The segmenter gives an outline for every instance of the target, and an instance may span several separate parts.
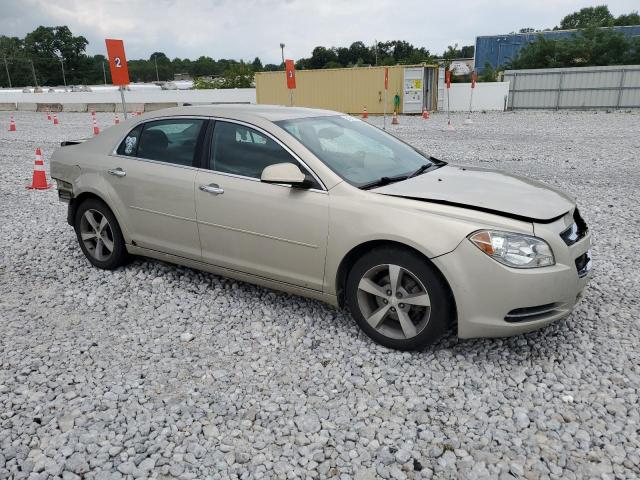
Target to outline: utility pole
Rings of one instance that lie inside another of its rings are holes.
[[[65,87],[67,86],[65,73],[64,68],[64,60],[62,57],[60,60],[62,72],[63,82]]]
[[[377,67],[378,63],[378,43],[376,39],[375,41],[375,64]]]
[[[154,61],[156,73],[156,78],[158,83],[159,82],[159,78],[157,62],[157,58],[158,57],[154,56]]]
[[[102,63],[103,76],[104,80],[104,85],[106,86],[107,84],[106,73],[104,61]]]
[[[284,43],[280,43],[281,52],[282,56],[282,61],[283,67],[285,62],[284,55],[284,49],[285,45]]]
[[[38,87],[37,79],[36,77],[35,68],[32,60],[29,60],[31,65],[32,73],[35,87]]]
[[[12,88],[12,85],[9,71],[8,67],[7,60],[6,56],[4,56],[4,63],[7,76],[8,80],[9,88]]]

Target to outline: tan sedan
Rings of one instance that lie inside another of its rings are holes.
[[[50,173],[57,182],[60,198],[68,203],[68,221],[75,229],[79,243],[88,260],[98,268],[113,269],[123,265],[130,255],[140,255],[200,269],[347,307],[363,331],[377,342],[398,349],[420,349],[454,326],[459,337],[504,336],[532,330],[569,315],[587,281],[591,267],[590,234],[573,201],[562,193],[537,182],[491,170],[451,165],[425,154],[368,123],[335,112],[312,109],[249,105],[217,107],[210,106],[167,109],[133,118],[85,142],[66,142],[53,154]]]

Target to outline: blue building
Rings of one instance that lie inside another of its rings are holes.
[[[503,66],[508,62],[516,57],[519,51],[526,45],[535,40],[541,35],[548,39],[559,39],[571,37],[577,30],[556,30],[549,31],[500,35],[482,36],[476,37],[474,66],[478,73],[482,72],[486,62],[494,68]],[[631,37],[640,36],[640,25],[631,26],[611,27],[615,30]]]

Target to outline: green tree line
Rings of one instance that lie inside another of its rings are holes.
[[[8,87],[10,78],[12,87],[35,86],[87,85],[111,82],[108,62],[104,55],[86,55],[87,39],[83,36],[75,36],[67,26],[46,27],[40,26],[23,38],[0,36],[0,87]],[[130,78],[134,82],[170,81],[174,79],[174,75],[184,73],[194,78],[203,77],[214,77],[210,80],[204,79],[198,81],[198,85],[206,87],[237,88],[251,86],[254,72],[284,70],[283,64],[263,64],[257,56],[252,62],[223,59],[216,60],[208,56],[201,56],[195,60],[176,58],[170,59],[164,52],[153,52],[148,59],[127,60]],[[351,67],[367,65],[383,65],[433,63],[438,58],[423,47],[417,47],[405,41],[393,40],[367,45],[361,41],[354,42],[348,47],[315,47],[310,57],[299,59],[296,63],[297,69],[334,68]],[[457,45],[448,47],[443,58],[473,57],[473,46],[465,46],[459,49]]]

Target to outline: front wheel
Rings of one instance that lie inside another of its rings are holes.
[[[348,307],[361,329],[376,342],[387,347],[402,350],[414,350],[421,349],[438,339],[447,329],[454,315],[453,303],[448,288],[434,267],[420,255],[411,251],[394,247],[383,247],[374,249],[356,261],[348,276],[346,290],[346,298]]]
[[[127,255],[124,239],[116,219],[109,207],[102,201],[91,197],[80,204],[76,211],[74,225],[80,247],[87,258],[94,266],[103,269],[112,270],[126,263]]]

